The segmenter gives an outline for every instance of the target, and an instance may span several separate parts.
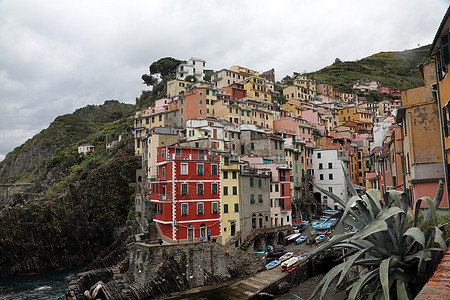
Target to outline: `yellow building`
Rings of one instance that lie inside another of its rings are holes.
[[[293,85],[288,86],[283,89],[283,94],[287,100],[295,99],[296,100],[307,101],[311,101],[315,98],[317,93],[317,89],[315,81],[311,79],[308,79],[306,76],[300,75],[293,80]]]
[[[240,167],[239,158],[235,156],[222,156],[221,171],[221,183],[222,205],[222,226],[223,230],[222,235],[222,245],[234,245],[237,247],[239,233],[241,225],[240,220],[240,186],[239,182],[240,178]]]
[[[168,97],[175,97],[186,92],[187,88],[191,83],[188,82],[183,80],[176,79],[167,82],[167,87],[166,85],[167,92],[166,92]]]
[[[217,100],[214,104],[214,117],[228,121],[234,125],[238,126],[244,124],[252,124],[265,129],[273,129],[273,113],[268,109],[267,105],[255,99],[245,98],[243,99],[227,99]]]
[[[348,106],[350,107],[346,107],[339,110],[339,125],[343,125],[346,122],[350,120],[361,121],[373,121],[372,116],[372,114],[367,112],[366,110],[358,107],[352,106]]]

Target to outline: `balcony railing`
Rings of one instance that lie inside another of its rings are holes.
[[[168,159],[173,160],[192,160],[197,161],[195,160],[202,161],[206,161],[219,162],[220,160],[220,156],[216,155],[212,155],[184,154],[177,155],[174,153],[170,155],[169,155]]]
[[[161,201],[172,201],[173,197],[172,198],[172,194],[159,194],[155,195],[157,196],[156,198]]]

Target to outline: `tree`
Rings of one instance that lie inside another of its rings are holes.
[[[180,60],[170,57],[164,57],[166,58],[162,58],[157,61],[152,63],[149,68],[150,74],[154,74],[159,73],[163,79],[164,81],[164,79],[167,75],[175,73],[177,68],[180,64],[186,62],[181,60]]]
[[[338,58],[336,58],[334,64],[338,64],[343,62]]]
[[[186,76],[184,80],[188,82],[194,83],[199,81],[198,80],[194,75],[189,75],[187,76]]]
[[[398,299],[412,299],[431,276],[448,248],[448,244],[444,240],[442,231],[437,222],[436,209],[440,204],[443,193],[443,185],[440,181],[434,201],[428,197],[422,197],[416,202],[414,217],[409,212],[409,201],[408,194],[394,190],[387,191],[381,200],[379,190],[369,190],[363,196],[358,196],[347,174],[345,174],[346,179],[353,196],[347,203],[335,195],[316,186],[322,192],[345,208],[339,217],[338,222],[344,222],[354,229],[344,234],[333,237],[330,241],[313,251],[306,259],[307,261],[323,251],[333,248],[345,249],[346,253],[344,262],[331,269],[320,282],[313,293],[312,298],[322,289],[320,295],[322,299],[332,280],[337,278],[337,288],[336,292],[345,290],[349,292],[348,299],[388,299],[392,297]],[[426,202],[429,209],[419,226],[419,214],[421,202]],[[343,280],[350,275],[350,280]]]
[[[158,83],[158,81],[154,76],[146,74],[143,74],[141,78],[147,86],[152,86]]]

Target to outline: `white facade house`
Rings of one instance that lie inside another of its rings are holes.
[[[340,198],[347,202],[350,197],[348,191],[343,169],[343,165],[348,175],[349,163],[350,163],[347,151],[332,149],[326,150],[314,149],[312,161],[314,172],[314,184],[336,195]],[[325,194],[321,192],[315,187],[313,189],[314,196],[318,201],[320,196],[320,203],[332,209],[338,209],[342,207]]]
[[[80,145],[82,146],[78,146],[78,153],[83,153],[85,155],[89,153],[94,152],[94,146],[92,145]]]
[[[183,80],[185,80],[186,76],[192,75],[196,77],[198,81],[202,81],[204,80],[204,76],[206,61],[205,59],[191,57],[189,61],[187,63],[181,64],[178,67],[176,71],[176,79]]]

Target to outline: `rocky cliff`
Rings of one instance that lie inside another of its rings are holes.
[[[134,204],[132,196],[134,192],[135,173],[140,164],[139,159],[132,157],[120,157],[99,168],[84,180],[69,184],[65,193],[55,198],[45,199],[5,208],[0,213],[0,276],[12,276],[29,273],[37,273],[75,266],[81,266],[93,261],[103,251],[115,241],[115,230],[126,223],[129,210]]]

